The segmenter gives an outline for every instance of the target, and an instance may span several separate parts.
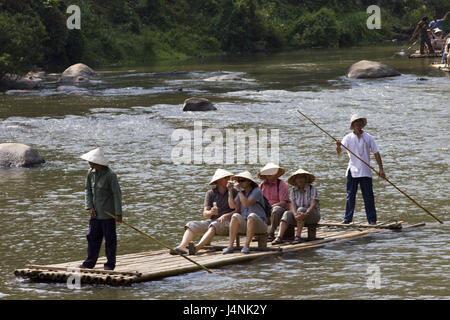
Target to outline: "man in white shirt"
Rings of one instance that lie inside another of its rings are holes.
[[[343,223],[348,223],[352,222],[358,185],[360,184],[365,206],[366,214],[369,224],[376,224],[377,218],[374,200],[372,181],[372,173],[370,168],[351,153],[347,151],[349,158],[349,162],[346,173],[347,181],[346,211]],[[348,134],[343,138],[342,142],[336,141],[337,148],[336,149],[338,154],[345,150],[342,144],[357,155],[367,163],[370,164],[370,152],[373,152],[379,168],[379,173],[382,178],[386,178],[383,168],[381,157],[377,146],[372,136],[362,130],[367,123],[367,118],[356,115],[351,116],[351,122],[350,129],[354,131]]]

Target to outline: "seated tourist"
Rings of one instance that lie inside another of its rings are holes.
[[[235,212],[234,209],[234,198],[237,194],[237,191],[227,187],[228,182],[233,175],[232,173],[222,169],[217,169],[209,184],[214,188],[206,192],[204,204],[203,216],[206,220],[188,222],[185,226],[185,233],[179,246],[173,249],[182,254],[186,254],[189,252],[187,248],[196,235],[204,235],[209,229],[212,224],[216,233],[226,235],[228,234],[228,226],[222,218],[222,216]],[[170,254],[177,254],[171,250]]]
[[[431,43],[435,51],[436,50],[441,50],[444,48],[445,40],[444,34],[442,29],[436,28],[432,30],[431,39]]]
[[[303,226],[308,226],[308,240],[312,240],[316,239],[316,230],[320,217],[319,199],[317,189],[311,184],[315,179],[314,175],[304,170],[299,169],[288,178],[288,183],[293,186],[290,193],[290,204],[291,210],[285,212],[281,220],[279,233],[272,244],[278,244],[282,243],[282,238],[289,225],[297,227],[294,243],[299,243],[302,241],[301,234]]]
[[[447,36],[446,42],[444,48],[442,56],[442,63],[447,65],[448,67],[450,60],[450,54],[449,56],[450,48],[450,36]]]
[[[246,234],[246,239],[245,244],[241,251],[243,253],[249,253],[250,242],[255,234],[263,233],[267,232],[266,214],[264,208],[264,197],[258,185],[247,170],[235,176],[233,178],[236,182],[234,187],[238,190],[238,194],[235,198],[236,213],[232,214],[229,229],[229,246],[223,250],[223,254],[227,254],[233,252],[234,248],[234,242],[238,233],[242,234]]]
[[[282,217],[285,211],[289,210],[289,191],[286,183],[278,178],[285,173],[284,169],[273,163],[269,163],[262,168],[258,175],[260,179],[264,180],[259,186],[263,194],[267,199],[272,207],[269,235],[267,241],[274,241],[274,234],[280,223]]]

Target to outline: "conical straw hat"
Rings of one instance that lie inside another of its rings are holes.
[[[253,178],[250,172],[249,171],[245,171],[235,175],[232,179],[234,180],[238,180],[238,178],[242,178],[247,179],[251,181],[257,185],[259,185],[258,184]]]
[[[209,184],[211,185],[215,183],[216,181],[226,177],[230,177],[234,175],[230,172],[226,170],[220,168],[218,169],[217,169],[211,180]]]
[[[105,166],[108,166],[108,162],[104,156],[103,152],[100,147],[90,151],[80,156],[81,159],[97,164]]]
[[[359,119],[362,119],[364,123],[363,122],[363,127],[365,127],[367,123],[367,121],[366,117],[365,117],[357,114],[353,114],[351,117],[350,124],[350,128],[348,129],[353,130],[353,122]]]
[[[263,179],[263,176],[271,175],[275,175],[276,173],[277,177],[279,177],[285,173],[285,169],[280,167],[277,165],[273,163],[267,163],[258,173],[258,177],[259,179]]]
[[[295,178],[298,174],[299,175],[303,174],[307,176],[307,180],[306,182],[310,184],[315,181],[315,176],[311,173],[305,170],[301,169],[300,169],[295,172],[288,178],[288,182],[289,184],[294,186],[295,184]]]

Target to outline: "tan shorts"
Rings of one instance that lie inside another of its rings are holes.
[[[188,222],[185,226],[185,231],[188,227],[194,234],[198,235],[199,234],[201,235],[207,232],[208,228],[212,221],[211,219],[207,219],[209,220],[196,221],[192,221]]]
[[[216,229],[215,234],[221,236],[228,236],[229,234],[229,228],[230,220],[225,220],[225,222],[221,222],[216,220],[212,222],[209,227],[213,227]]]
[[[198,235],[202,235],[205,234],[210,227],[214,227],[216,230],[216,235],[224,236],[228,236],[229,234],[229,226],[230,220],[227,220],[223,223],[216,220],[215,220],[207,219],[209,220],[198,221],[194,221],[188,222],[185,226],[185,231],[188,227],[194,234]]]
[[[304,221],[304,225],[306,226],[313,225],[317,224],[320,220],[320,212],[316,209],[314,209],[307,217]],[[297,226],[297,221],[292,211],[286,211],[283,215],[282,219],[281,220],[286,222],[290,225]],[[298,208],[297,212],[299,213],[302,212],[306,212],[306,208]]]
[[[247,219],[252,219],[256,222],[255,229],[255,234],[263,233],[267,233],[268,227],[266,223],[257,215],[254,213],[250,213],[250,214]],[[237,219],[239,223],[239,227],[238,232],[240,234],[246,234],[247,224],[242,215],[238,213],[234,213],[232,217]]]

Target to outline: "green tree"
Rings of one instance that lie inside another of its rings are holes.
[[[18,74],[26,72],[34,65],[42,62],[44,55],[43,53],[44,49],[43,43],[48,37],[44,26],[38,17],[33,15],[18,14],[12,14],[4,10],[0,15],[0,79],[7,73]]]
[[[340,31],[336,17],[336,16],[333,10],[326,8],[322,8],[314,13],[307,13],[301,16],[295,25],[290,35],[290,43],[295,47],[337,47],[340,35]]]

